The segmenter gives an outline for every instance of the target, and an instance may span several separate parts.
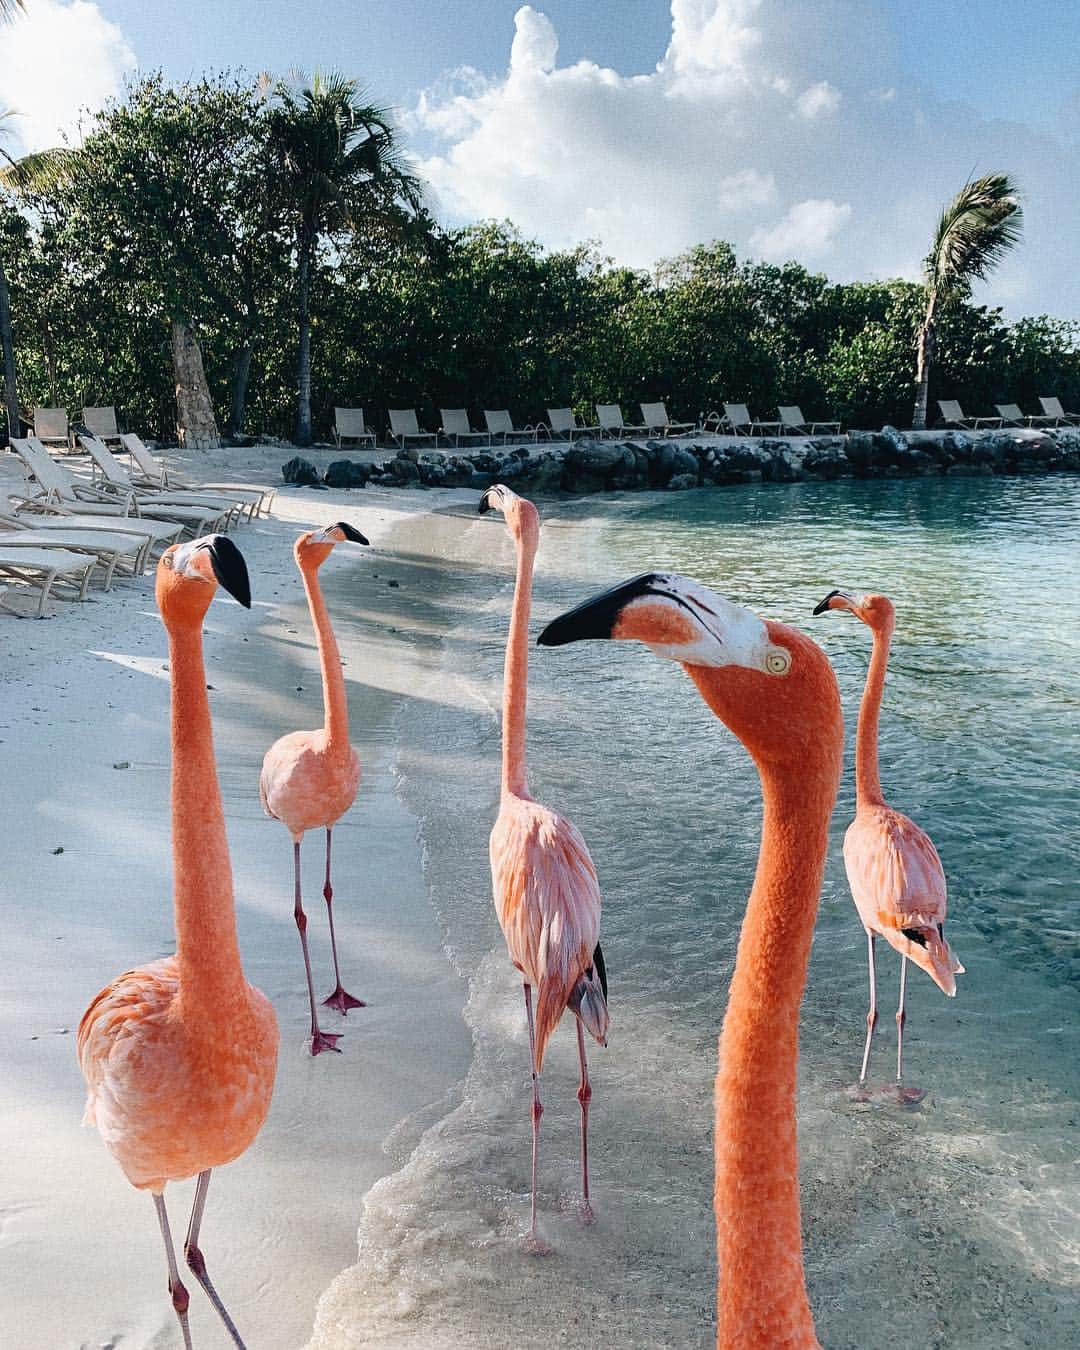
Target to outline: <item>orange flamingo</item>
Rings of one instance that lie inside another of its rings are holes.
[[[856,747],[856,815],[845,835],[843,851],[849,885],[868,940],[869,994],[867,1030],[859,1082],[865,1088],[877,1012],[874,940],[880,935],[901,954],[900,993],[896,1015],[897,1033],[896,1093],[902,1101],[915,1103],[924,1095],[919,1089],[902,1087],[907,960],[922,968],[949,998],[956,995],[955,975],[964,970],[944,938],[947,898],[946,880],[938,852],[929,837],[909,818],[886,804],[881,791],[878,758],[878,725],[890,644],[895,625],[895,608],[887,596],[872,594],[856,596],[835,589],[812,611],[817,615],[832,609],[848,610],[872,630],[873,648],[859,714]]]
[[[595,868],[582,835],[569,820],[535,801],[527,786],[525,749],[529,620],[534,559],[539,545],[540,517],[534,505],[500,484],[482,493],[479,511],[500,510],[517,548],[517,571],[504,669],[501,805],[489,842],[494,902],[512,962],[523,975],[524,999],[528,1023],[533,1094],[530,1249],[544,1250],[537,1234],[536,1198],[539,1127],[543,1111],[538,1084],[546,1046],[567,1007],[575,1014],[581,1074],[577,1095],[580,1103],[582,1218],[591,1221],[588,1161],[588,1114],[592,1091],[588,1073],[583,1027],[602,1045],[607,1045],[608,1018],[606,972],[599,943],[601,900]],[[532,987],[538,992],[534,1025]]]
[[[243,1343],[207,1273],[199,1239],[211,1170],[237,1158],[251,1144],[267,1115],[275,1076],[279,1029],[266,996],[245,981],[238,947],[229,854],[216,770],[202,650],[202,622],[219,583],[243,605],[251,606],[246,566],[234,543],[217,534],[170,548],[157,564],[156,597],[168,633],[171,681],[172,811],[176,956],[122,974],[96,996],[84,1014],[77,1033],[78,1058],[88,1089],[85,1123],[94,1123],[133,1186],[152,1193],[166,1249],[170,1292],[187,1350],[192,1346],[188,1318],[189,1294],[179,1276],[163,1193],[166,1182],[199,1176],[184,1250],[186,1261],[238,1347]]]
[[[764,812],[759,862],[743,925],[721,1040],[715,1111],[715,1206],[719,1263],[717,1345],[722,1350],[815,1350],[819,1347],[806,1295],[801,1243],[795,1108],[799,1011],[826,854],[829,822],[840,777],[843,730],[837,683],[824,653],[805,636],[786,626],[762,619],[683,576],[649,572],[620,585],[552,621],[538,641],[553,646],[588,638],[637,639],[658,655],[682,664],[710,708],[748,748],[761,776]]]
[[[338,522],[323,529],[302,534],[294,544],[294,557],[301,574],[314,626],[322,674],[325,726],[318,730],[303,730],[283,735],[266,751],[260,777],[260,799],[267,814],[284,822],[294,841],[294,917],[300,936],[308,988],[311,1017],[310,1053],[314,1056],[325,1050],[338,1050],[340,1035],[321,1032],[318,1022],[307,936],[307,917],[302,905],[300,849],[304,832],[315,827],[326,829],[325,878],[323,893],[327,908],[336,986],[323,1003],[345,1015],[349,1009],[366,1005],[346,992],[341,983],[333,918],[331,874],[331,829],[354,801],[360,778],[359,756],[349,742],[348,709],[339,651],[317,574],[337,543],[347,541],[368,545],[368,540],[348,522]]]

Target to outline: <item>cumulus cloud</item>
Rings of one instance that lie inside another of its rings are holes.
[[[971,171],[1010,170],[1026,191],[1026,243],[998,272],[986,298],[1005,297],[1010,310],[1080,313],[1080,285],[1068,232],[1075,214],[1067,185],[1080,179],[1080,147],[1024,126],[989,120],[970,107],[935,100],[903,64],[882,0],[671,0],[671,36],[652,70],[622,73],[585,59],[560,67],[558,33],[548,17],[529,4],[516,12],[507,68],[502,73],[452,72],[422,97],[410,121],[433,149],[418,164],[446,212],[456,220],[507,216],[528,233],[557,248],[592,237],[619,260],[640,267],[714,237],[730,239],[743,253],[775,260],[794,256],[838,278],[916,276],[937,214]]]
[[[120,88],[124,73],[135,67],[136,59],[121,30],[103,16],[97,4],[87,0],[37,0],[4,28],[0,44],[0,102],[18,115],[4,121],[4,135],[13,154],[58,145],[65,136],[75,139],[81,112],[98,108]]]

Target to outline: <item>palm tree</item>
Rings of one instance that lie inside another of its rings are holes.
[[[268,138],[274,169],[275,185],[291,223],[297,255],[298,304],[297,405],[295,441],[304,446],[312,440],[311,407],[311,277],[320,241],[326,236],[343,233],[367,218],[387,216],[401,209],[418,210],[422,201],[421,185],[406,167],[388,111],[366,101],[356,81],[336,73],[316,74],[302,87],[282,81],[273,86],[273,100],[268,112]]]
[[[1017,187],[1006,173],[992,173],[966,183],[941,215],[930,252],[923,264],[927,308],[916,335],[917,358],[916,393],[912,429],[925,429],[930,368],[936,352],[935,328],[938,309],[951,300],[968,298],[974,280],[984,280],[1000,260],[1021,239],[1023,216]]]

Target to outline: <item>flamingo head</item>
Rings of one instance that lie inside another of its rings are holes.
[[[299,536],[294,546],[294,556],[298,566],[302,568],[306,566],[317,568],[327,559],[337,543],[348,541],[368,546],[369,541],[360,531],[346,522],[340,521],[318,530],[309,531]]]
[[[250,586],[245,560],[236,545],[225,535],[213,534],[172,546],[162,555],[158,565],[156,579],[156,597],[159,609],[166,621],[184,619],[200,624],[219,585],[225,589],[246,609],[251,605]]]
[[[812,610],[815,616],[830,610],[848,610],[874,631],[891,632],[895,625],[895,610],[890,598],[877,593],[859,594],[834,589]]]
[[[495,484],[485,490],[481,496],[478,508],[481,515],[494,510],[502,512],[508,531],[514,539],[537,543],[539,539],[540,523],[539,512],[532,502],[520,496],[504,484]]]
[[[687,670],[706,702],[759,760],[805,763],[823,761],[838,780],[843,735],[837,684],[827,658],[817,645],[795,630],[762,618],[688,578],[674,574],[652,572],[639,575],[584,603],[553,621],[538,637],[539,645],[556,646],[588,638],[642,641],[655,655],[677,662]]]

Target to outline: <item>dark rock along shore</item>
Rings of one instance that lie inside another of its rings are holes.
[[[379,464],[364,464],[344,458],[332,462],[321,479],[314,464],[298,455],[281,467],[285,482],[355,489],[366,485],[483,488],[498,480],[526,492],[583,494],[609,491],[674,490],[745,483],[854,478],[1041,473],[1080,470],[1080,427],[1033,431],[1014,429],[969,433],[961,431],[902,432],[887,426],[879,432],[854,431],[842,436],[784,439],[711,438],[625,442],[584,439],[572,444],[552,443],[537,449],[497,448],[468,452],[403,450]]]

